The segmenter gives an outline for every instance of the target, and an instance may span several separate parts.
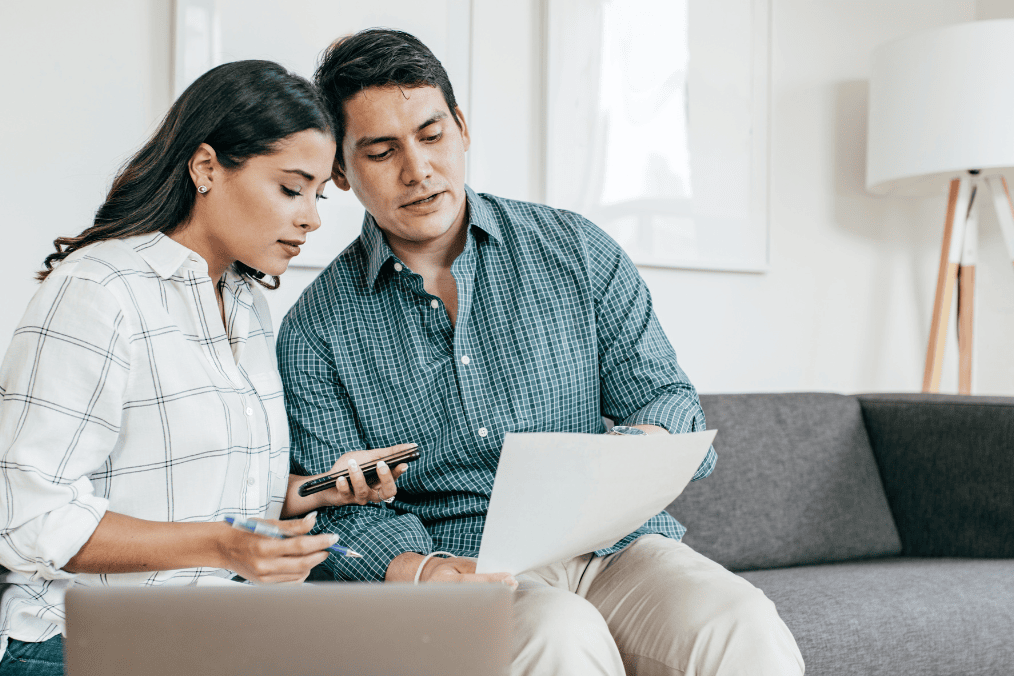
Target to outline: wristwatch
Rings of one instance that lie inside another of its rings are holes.
[[[611,428],[611,430],[606,434],[613,435],[644,435],[648,434],[644,430],[634,427],[622,425],[618,425]]]

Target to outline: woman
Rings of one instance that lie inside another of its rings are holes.
[[[0,606],[0,674],[62,674],[63,592],[72,584],[189,584],[240,577],[259,582],[299,581],[327,557],[332,535],[309,535],[317,507],[389,499],[395,491],[392,471],[382,465],[377,488],[367,486],[357,466],[351,467],[352,488],[342,479],[336,489],[300,499],[295,488],[309,478],[289,476],[288,432],[267,307],[253,281],[273,289],[309,232],[321,226],[316,207],[335,156],[334,124],[311,84],[269,61],[245,61],[222,65],[199,78],[174,104],[156,133],[119,173],[92,226],[77,237],[59,238],[39,277],[43,282],[31,301],[0,369],[0,563],[10,570]],[[235,529],[222,521],[227,515],[266,518],[293,537],[274,540]],[[390,448],[350,455],[360,462],[390,453]],[[347,467],[347,455],[331,471]],[[276,520],[304,513],[302,520]]]

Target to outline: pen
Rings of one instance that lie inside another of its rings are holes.
[[[262,521],[246,518],[229,516],[223,519],[233,527],[248,532],[277,539],[285,539],[291,537],[277,527]],[[328,549],[342,556],[361,558],[362,555],[346,547],[336,544],[329,547]]]

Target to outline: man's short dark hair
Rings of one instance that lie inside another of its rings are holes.
[[[335,135],[338,143],[336,160],[341,170],[345,169],[342,145],[347,127],[343,104],[359,92],[370,87],[396,86],[406,88],[432,86],[440,89],[451,114],[460,129],[461,123],[455,109],[457,105],[447,73],[441,63],[423,43],[411,34],[393,29],[372,28],[338,39],[324,53],[313,78],[336,121],[337,126]]]

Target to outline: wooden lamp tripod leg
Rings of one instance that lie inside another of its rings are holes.
[[[971,394],[973,338],[973,324],[975,281],[978,241],[978,201],[974,198],[977,190],[973,189],[972,203],[969,211],[964,234],[958,282],[958,335],[959,357],[959,394]]]
[[[961,254],[971,181],[967,177],[951,180],[938,276],[937,285],[924,373],[923,392],[939,392],[944,348],[947,328]]]

